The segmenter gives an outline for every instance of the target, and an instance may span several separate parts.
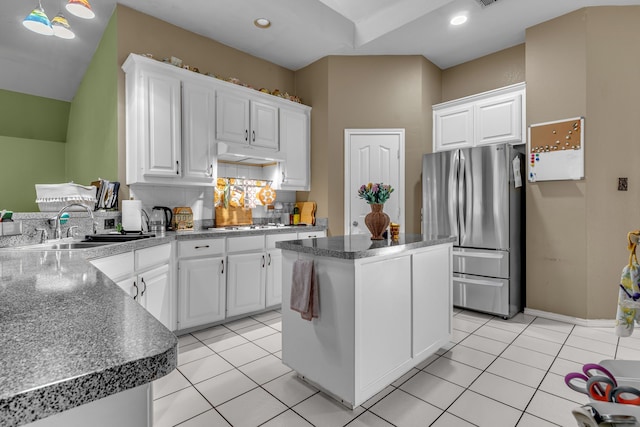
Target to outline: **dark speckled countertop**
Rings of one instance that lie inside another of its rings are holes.
[[[0,426],[20,426],[98,399],[150,382],[171,372],[176,367],[177,341],[175,335],[86,260],[108,256],[178,240],[284,233],[326,229],[316,226],[247,230],[202,230],[190,232],[167,232],[165,236],[107,245],[88,249],[47,251],[36,245],[29,248],[0,248]]]
[[[446,236],[429,236],[425,239],[422,235],[414,234],[400,234],[398,241],[384,240],[371,240],[369,235],[362,235],[335,236],[331,237],[277,242],[275,247],[285,250],[299,252],[316,256],[329,257],[344,259],[355,259],[399,253],[405,250],[415,249],[428,246],[454,242],[456,237]]]
[[[128,296],[115,284],[90,264],[76,251],[22,252],[2,251],[0,257],[0,426],[19,426],[92,401],[150,382],[171,372],[176,366],[177,338],[139,304]]]

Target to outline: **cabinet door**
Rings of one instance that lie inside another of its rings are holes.
[[[466,104],[433,111],[433,123],[434,129],[433,133],[434,147],[434,152],[473,146],[473,104]]]
[[[502,96],[494,97],[477,103],[475,109],[476,145],[484,145],[509,142],[512,143],[523,142],[522,129],[522,94],[509,94]]]
[[[249,142],[249,123],[250,105],[249,100],[245,97],[233,94],[228,92],[218,91],[216,95],[216,139],[221,141],[248,144]]]
[[[281,250],[278,249],[268,250],[267,255],[266,266],[266,307],[270,307],[276,305],[280,305],[282,302],[282,255]]]
[[[174,329],[171,323],[171,291],[169,271],[169,266],[165,265],[140,274],[137,281],[140,292],[140,302],[150,313],[170,330]]]
[[[359,386],[362,390],[411,359],[411,297],[411,256],[401,256],[393,258],[381,259],[377,257],[365,259],[356,270],[355,316],[356,346],[356,365],[359,370]],[[322,311],[322,299],[320,305]]]
[[[143,175],[159,177],[175,177],[180,175],[181,143],[181,112],[180,79],[149,71],[144,71],[143,76],[145,87],[144,115],[142,119],[144,131],[144,168]]]
[[[285,153],[285,161],[281,165],[282,182],[280,186],[282,189],[307,191],[310,190],[310,122],[309,115],[302,111],[292,110],[280,108],[280,150]]]
[[[272,149],[277,151],[279,147],[279,133],[278,108],[269,104],[255,101],[251,101],[251,114],[250,118],[251,126],[250,145]]]
[[[451,275],[452,257],[450,244],[426,249],[413,255],[412,263],[413,285],[412,283],[413,305],[412,309],[413,317],[413,357],[420,357],[421,353],[427,352],[432,353],[436,351],[441,343],[448,341],[451,332],[452,300],[452,279]]]
[[[183,179],[194,181],[213,182],[214,168],[212,154],[215,141],[215,90],[210,87],[190,82],[184,81],[182,87],[183,125]]]
[[[234,316],[260,310],[265,308],[265,278],[266,256],[264,252],[259,253],[251,253],[228,255],[227,316]]]
[[[226,271],[224,257],[179,260],[178,305],[178,329],[194,327],[222,320],[225,318],[225,302],[226,290],[225,283]]]

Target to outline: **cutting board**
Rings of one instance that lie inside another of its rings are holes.
[[[222,227],[236,225],[250,225],[253,223],[252,218],[252,210],[248,208],[228,206],[228,208],[220,207],[215,207],[215,227]]]
[[[315,225],[315,214],[317,206],[315,202],[296,202],[296,206],[300,209],[300,223],[311,225]]]

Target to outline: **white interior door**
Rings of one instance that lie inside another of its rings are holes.
[[[345,234],[370,234],[364,222],[364,218],[370,211],[370,206],[362,199],[358,197],[358,190],[361,185],[371,182],[389,184],[395,189],[384,206],[384,210],[393,222],[404,224],[404,129],[345,129],[345,136]]]

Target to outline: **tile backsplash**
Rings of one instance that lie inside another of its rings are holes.
[[[202,223],[203,227],[212,226],[215,214],[214,201],[214,189],[210,187],[180,187],[153,185],[131,185],[130,189],[131,197],[141,200],[143,208],[148,214],[154,206],[165,206],[172,209],[178,206],[186,206],[192,209],[195,221]],[[217,173],[218,177],[227,177],[274,181],[278,170],[277,165],[261,166],[244,165],[229,163],[218,163]],[[284,203],[296,201],[296,191],[290,191],[278,190],[276,200]],[[267,218],[267,206],[258,206],[252,210],[252,218]]]

